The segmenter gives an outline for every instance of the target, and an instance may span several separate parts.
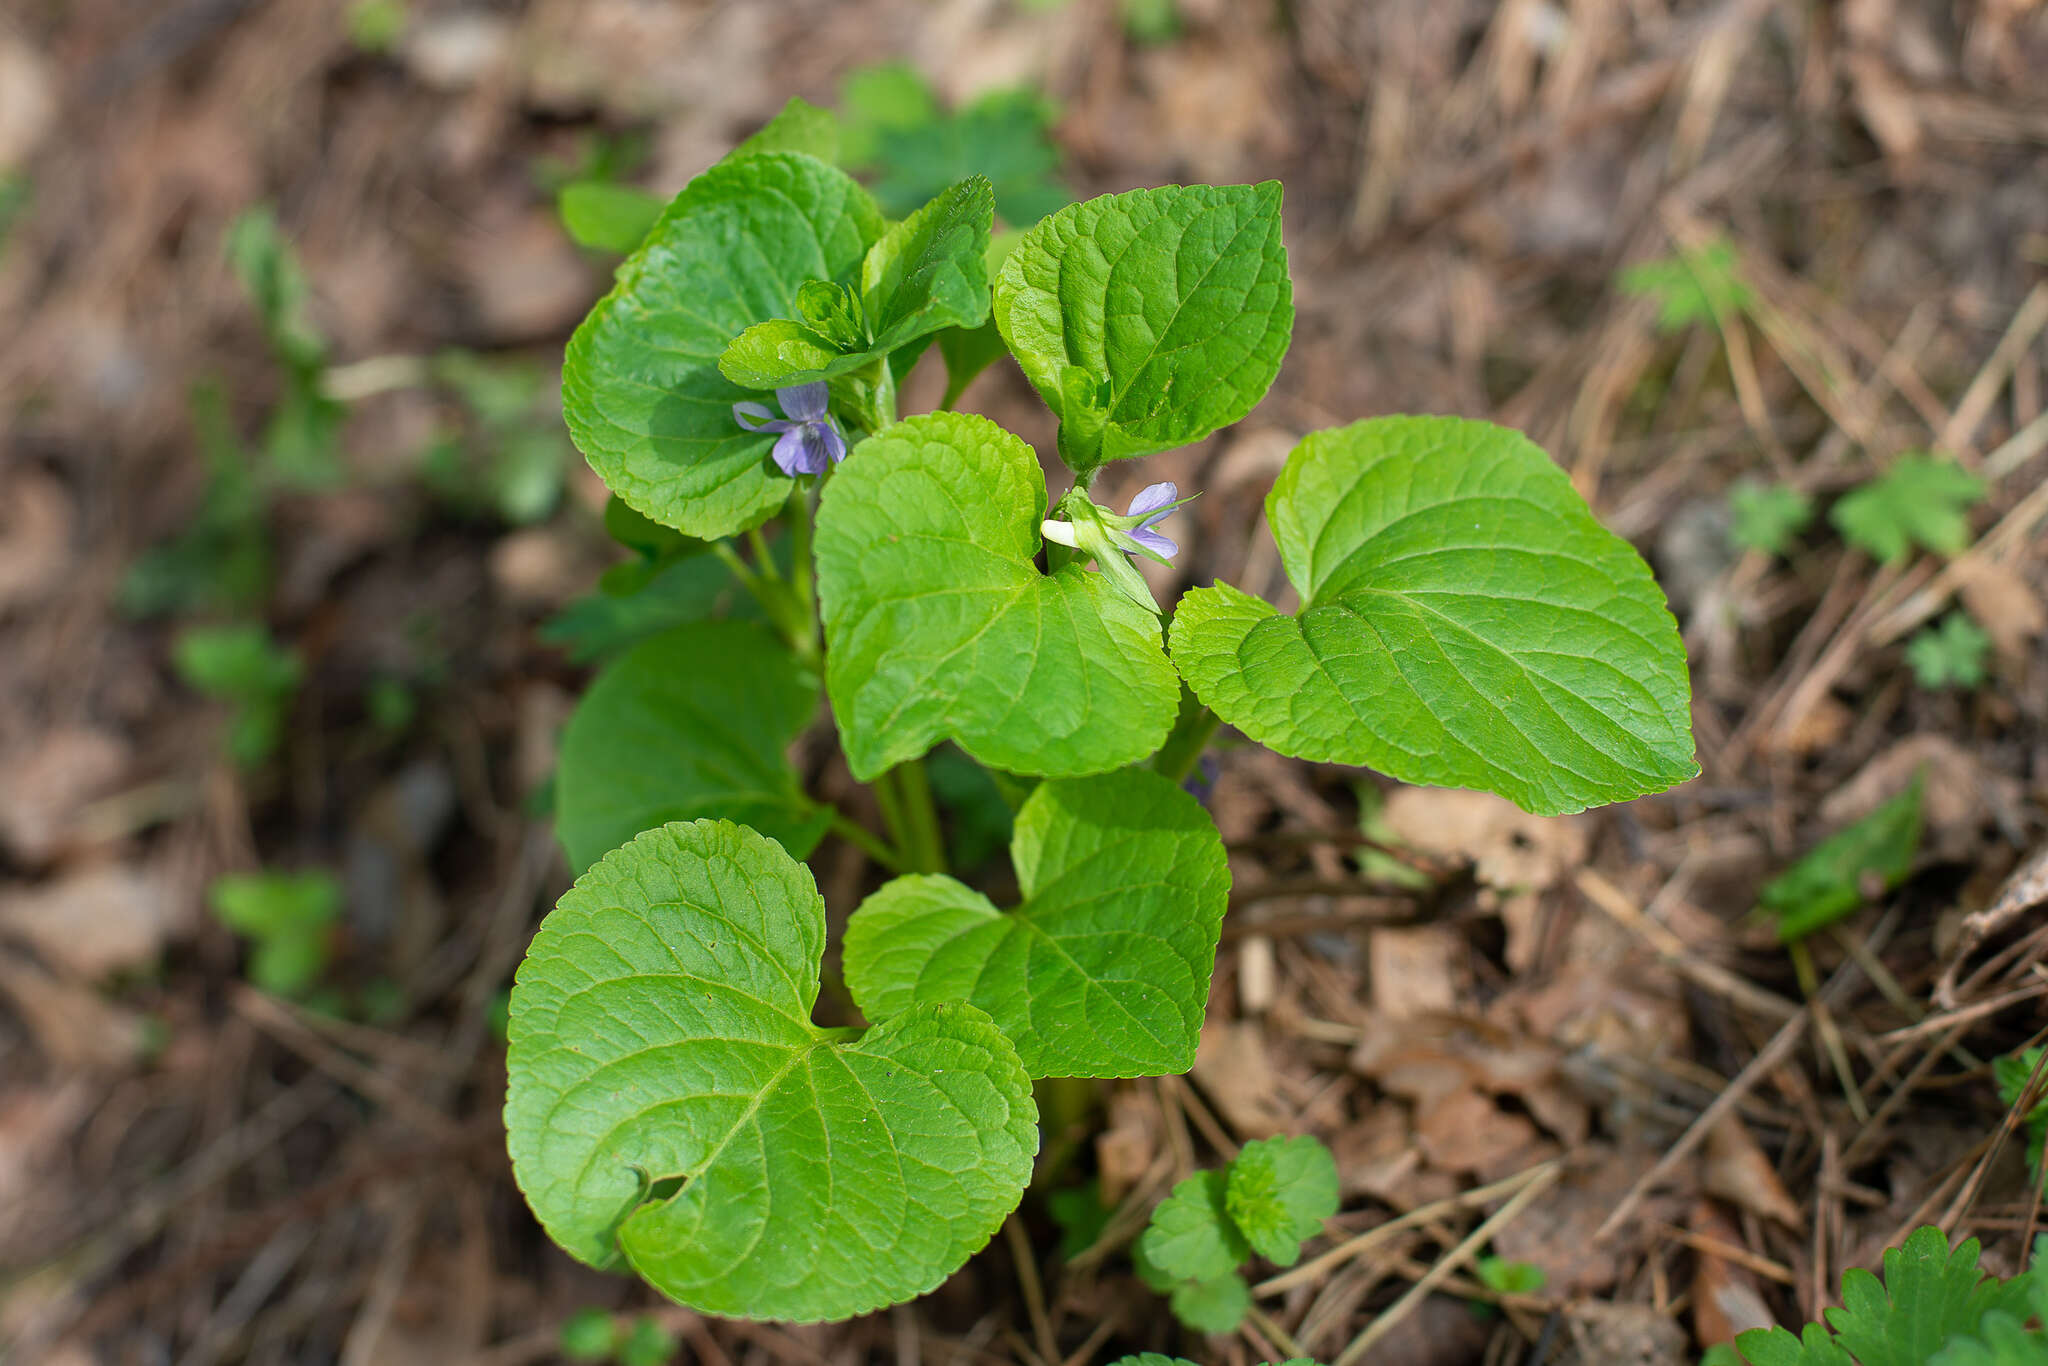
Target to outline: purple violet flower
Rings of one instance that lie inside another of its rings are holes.
[[[734,420],[747,431],[782,432],[772,450],[773,459],[786,475],[822,474],[830,466],[844,459],[849,447],[829,412],[829,386],[824,380],[776,390],[776,397],[787,417],[778,418],[767,406],[749,400],[733,404]]]
[[[1126,516],[1142,516],[1143,520],[1124,534],[1150,550],[1169,559],[1177,553],[1178,546],[1172,539],[1150,528],[1170,514],[1178,497],[1176,484],[1169,481],[1150,485],[1140,491],[1127,507]]]

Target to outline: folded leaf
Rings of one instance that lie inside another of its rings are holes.
[[[807,155],[778,152],[728,159],[700,175],[672,202],[619,272],[617,283],[572,336],[563,373],[564,415],[577,446],[616,494],[650,519],[706,539],[730,535],[765,521],[788,497],[791,482],[766,458],[776,434],[746,431],[733,418],[732,403],[758,396],[719,375],[717,361],[730,339],[755,323],[785,315],[799,287],[809,280],[849,278],[886,225],[864,190],[842,173]]]
[[[1267,500],[1267,514],[1287,572],[1305,604],[1293,618],[1225,584],[1193,590],[1180,601],[1172,629],[1173,660],[1196,695],[1246,735],[1290,756],[1373,767],[1403,781],[1493,791],[1538,814],[1562,814],[1663,789],[1695,775],[1686,658],[1675,624],[1647,567],[1628,544],[1601,527],[1548,455],[1514,431],[1463,419],[1395,417],[1313,434],[1297,447]]]
[[[506,1124],[516,1180],[550,1236],[580,1259],[602,1268],[623,1259],[664,1294],[708,1314],[808,1321],[865,1313],[931,1290],[984,1244],[1022,1196],[1037,1143],[1031,1088],[1007,1039],[970,1005],[925,1005],[864,1033],[812,1024],[825,933],[824,906],[808,871],[762,835],[725,821],[701,821],[648,831],[583,874],[543,923],[518,974],[510,1005]]]
[[[774,319],[746,329],[724,352],[718,364],[727,379],[754,389],[783,388],[848,374],[916,340],[947,327],[977,327],[988,318],[991,296],[985,260],[993,217],[993,198],[987,178],[976,176],[956,184],[902,222],[891,227],[870,248],[861,266],[860,303],[866,326],[865,344],[850,347],[817,320]]]
[[[1299,1258],[1300,1243],[1322,1231],[1323,1222],[1336,1212],[1339,1201],[1339,1174],[1329,1149],[1312,1136],[1249,1141],[1228,1167],[1225,1202],[1228,1214],[1254,1250],[1277,1265],[1290,1266]]]
[[[1032,448],[986,419],[968,414],[932,413],[897,423],[859,445],[825,485],[817,522],[816,563],[827,644],[827,687],[851,770],[864,780],[951,737],[980,762],[1012,773],[1071,777],[1118,768],[1152,753],[1165,738],[1177,710],[1178,684],[1161,648],[1157,617],[1118,595],[1102,576],[1071,565],[1048,577],[1034,565],[1047,503],[1043,475]]]
[[[1290,340],[1294,313],[1281,230],[1279,181],[1259,185],[1163,187],[1104,196],[1059,210],[1026,233],[997,276],[995,321],[1030,381],[1061,420],[1060,454],[1079,472],[1104,462],[1190,443],[1250,413],[1274,380]]]
[[[807,856],[829,826],[830,812],[807,798],[787,757],[788,747],[817,714],[818,681],[769,630],[749,622],[696,621],[641,642],[600,673],[578,704],[564,731],[555,787],[557,830],[572,868],[580,872],[642,831],[673,821],[720,815],[752,825],[800,857]]]
[[[1223,844],[1205,811],[1173,782],[1147,770],[1126,770],[1092,777],[1051,781],[1038,786],[1017,815],[1011,853],[1023,904],[1003,914],[983,895],[945,876],[898,877],[869,897],[849,921],[843,957],[847,984],[867,1019],[884,1021],[927,1001],[965,1001],[985,1010],[1014,1042],[1031,1076],[1137,1077],[1183,1072],[1194,1062],[1230,882]]]

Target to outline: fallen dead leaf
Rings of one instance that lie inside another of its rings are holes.
[[[1804,1228],[1803,1212],[1781,1182],[1771,1162],[1736,1114],[1730,1114],[1707,1134],[1701,1183],[1707,1192],[1798,1231]]]
[[[484,333],[493,342],[508,343],[554,337],[575,325],[600,293],[587,262],[561,229],[552,213],[535,211],[489,223],[470,234],[456,260]]]
[[[94,1105],[97,1089],[85,1078],[72,1077],[47,1088],[23,1088],[0,1095],[0,1248],[14,1248],[38,1226],[35,1210],[47,1211],[53,1190],[61,1201],[73,1196],[51,1177],[52,1160],[60,1146],[66,1144]]]
[[[1822,803],[1819,814],[1825,827],[1835,830],[1863,817],[1906,788],[1921,771],[1927,775],[1922,804],[1924,853],[1944,861],[1972,859],[1982,851],[1984,824],[2019,808],[2020,785],[2008,776],[1991,771],[1975,755],[1944,736],[1930,733],[1905,738],[1874,757]]]
[[[1116,1092],[1109,1105],[1108,1126],[1095,1138],[1100,1196],[1105,1205],[1114,1206],[1146,1174],[1158,1152],[1160,1117],[1158,1108],[1149,1095],[1133,1089]]]
[[[0,889],[0,932],[30,946],[47,965],[80,982],[92,982],[121,971],[143,968],[157,962],[167,941],[189,932],[192,916],[188,901],[163,872],[106,862],[69,872],[48,884]]]
[[[1291,1126],[1292,1112],[1280,1099],[1275,1066],[1268,1052],[1262,1027],[1254,1022],[1236,1023],[1209,1021],[1202,1028],[1197,1058],[1191,1074],[1234,1132],[1244,1138],[1269,1137]]]
[[[60,481],[35,469],[20,469],[0,487],[0,611],[38,599],[63,576],[70,563],[74,516],[73,500]]]
[[[1763,1297],[1754,1274],[1702,1247],[1696,1247],[1692,1294],[1695,1341],[1700,1348],[1732,1343],[1737,1334],[1751,1329],[1771,1327],[1777,1321]],[[1692,1233],[1719,1243],[1741,1248],[1743,1240],[1735,1225],[1708,1199],[1696,1203],[1690,1225]]]
[[[1973,555],[1955,562],[1959,594],[1971,617],[1989,634],[1999,655],[2009,661],[2022,659],[2030,642],[2048,629],[2048,610],[2027,580],[2012,566]]]
[[[1509,933],[1504,956],[1512,969],[1525,972],[1535,961],[1541,930],[1540,907],[1534,895],[1550,888],[1585,861],[1587,847],[1584,824],[1576,817],[1536,817],[1491,794],[1449,789],[1403,787],[1389,796],[1381,818],[1398,841],[1422,853],[1471,862],[1477,880],[1502,894],[1496,909]]]
[[[91,727],[64,727],[46,733],[30,745],[0,759],[0,768],[9,778],[0,788],[0,841],[25,863],[39,865],[50,861],[74,836],[74,827],[81,807],[109,790],[124,775],[130,760],[130,749],[118,736]]]
[[[1574,1307],[1569,1334],[1570,1348],[1557,1359],[1558,1366],[1688,1366],[1687,1336],[1682,1326],[1671,1316],[1650,1305],[1593,1303]]]
[[[90,987],[58,978],[15,954],[0,950],[0,990],[48,1058],[56,1065],[108,1071],[133,1064],[144,1052],[145,1032],[139,1017],[104,1000]]]
[[[1374,1009],[1390,1019],[1401,1020],[1422,1014],[1451,1011],[1459,1001],[1465,945],[1456,932],[1445,926],[1425,926],[1407,929],[1375,928],[1369,935],[1370,989]]]
[[[56,81],[47,58],[23,39],[0,32],[0,173],[23,166],[46,138],[54,124],[58,108]]]
[[[1525,1116],[1500,1109],[1491,1099],[1472,1089],[1460,1089],[1419,1110],[1416,1119],[1416,1142],[1431,1165],[1450,1172],[1475,1174],[1483,1180],[1495,1179],[1540,1160],[1539,1136],[1534,1124]]]
[[[1368,1023],[1348,1062],[1353,1070],[1373,1080],[1383,1090],[1425,1108],[1464,1088],[1516,1099],[1545,1130],[1568,1144],[1582,1142],[1590,1129],[1590,1109],[1564,1076],[1558,1051],[1544,1044],[1516,1038],[1482,1021],[1444,1014],[1398,1022],[1377,1016]]]

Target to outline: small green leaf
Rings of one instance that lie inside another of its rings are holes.
[[[640,832],[671,821],[722,815],[751,824],[801,857],[809,854],[829,824],[830,812],[807,799],[786,754],[789,745],[816,715],[818,683],[779,640],[753,622],[689,623],[643,641],[602,672],[582,697],[563,734],[555,789],[557,830],[572,868],[581,871]]]
[[[1900,793],[1818,845],[1785,872],[1764,886],[1759,895],[1759,908],[1776,919],[1779,940],[1788,943],[1845,917],[1864,902],[1867,882],[1887,892],[1902,883],[1910,871],[1922,835],[1923,771]]]
[[[1102,1202],[1099,1184],[1092,1180],[1084,1185],[1054,1191],[1047,1198],[1047,1212],[1061,1231],[1060,1257],[1071,1260],[1093,1245],[1107,1228],[1113,1210]]]
[[[578,181],[564,186],[557,196],[557,208],[565,230],[578,245],[621,254],[631,253],[644,239],[669,202],[662,197],[634,187],[598,181]]]
[[[841,127],[843,163],[852,168],[865,168],[875,163],[883,134],[923,126],[942,116],[936,95],[921,75],[905,62],[889,62],[858,68],[847,75],[841,87],[842,122]],[[906,212],[930,198],[930,190],[892,212]]]
[[[1839,1343],[1863,1366],[1921,1366],[1953,1336],[1976,1331],[1988,1313],[2003,1312],[2026,1317],[2028,1288],[2023,1278],[2003,1284],[1978,1268],[1979,1243],[1971,1238],[1951,1249],[1941,1230],[1930,1226],[1913,1231],[1902,1247],[1888,1250],[1883,1256],[1884,1282],[1860,1267],[1843,1274],[1842,1307],[1827,1310],[1825,1316]]]
[[[1546,1282],[1546,1276],[1541,1268],[1529,1262],[1514,1261],[1494,1255],[1487,1255],[1479,1258],[1475,1264],[1475,1270],[1478,1280],[1489,1289],[1504,1295],[1531,1295],[1540,1291]]]
[[[863,781],[949,737],[983,764],[1023,775],[1076,776],[1120,767],[1150,754],[1165,738],[1177,709],[1179,686],[1160,648],[1157,618],[1119,596],[1101,576],[1071,565],[1048,577],[1035,567],[1047,494],[1033,449],[983,417],[936,412],[911,418],[861,443],[825,484],[817,521],[816,563],[827,644],[827,685],[851,770]]]
[[[274,642],[266,629],[256,624],[190,628],[179,636],[174,648],[174,663],[180,677],[195,690],[229,703],[232,709],[227,740],[229,755],[245,767],[260,764],[273,753],[282,736],[286,711],[303,673],[297,653]]]
[[[1060,454],[1077,471],[1195,441],[1249,414],[1272,383],[1290,341],[1294,313],[1281,230],[1279,182],[1256,185],[1164,187],[1104,196],[1060,210],[1027,232],[999,272],[994,318],[1024,372],[1061,421]]]
[[[1833,506],[1829,518],[1848,542],[1887,564],[1902,559],[1915,544],[1942,555],[1958,554],[1969,544],[1970,534],[1967,510],[1987,492],[1984,482],[1951,461],[1923,454],[1905,456],[1881,477],[1845,495]]]
[[[1993,1074],[2002,1103],[2011,1108],[2019,1105],[2048,1047],[2038,1046],[1993,1059]],[[2022,1117],[2028,1136],[2026,1159],[2030,1173],[2041,1172],[2044,1148],[2048,1146],[2048,1090],[2037,1092],[2035,1103]]]
[[[1210,1333],[1227,1333],[1237,1329],[1252,1304],[1249,1287],[1241,1276],[1231,1273],[1208,1281],[1180,1283],[1171,1291],[1169,1305],[1176,1317],[1185,1325],[1198,1331]]]
[[[1295,758],[1369,766],[1406,782],[1491,790],[1538,814],[1561,814],[1666,788],[1694,776],[1688,669],[1678,630],[1647,567],[1629,545],[1600,526],[1550,457],[1518,432],[1456,418],[1394,417],[1312,434],[1297,447],[1267,500],[1267,517],[1304,608],[1292,618],[1226,584],[1192,590],[1180,601],[1172,628],[1172,657],[1195,694],[1245,735]]]
[[[981,1007],[1012,1039],[1031,1076],[1133,1077],[1183,1072],[1193,1065],[1230,880],[1222,840],[1201,805],[1169,780],[1148,770],[1128,771],[1041,783],[1017,815],[1011,855],[1023,904],[1003,914],[983,895],[945,876],[899,877],[871,895],[849,921],[843,954],[847,984],[867,1019],[888,1020],[922,1002],[960,1000]]]
[[[1279,1266],[1291,1266],[1299,1259],[1301,1242],[1322,1232],[1323,1222],[1336,1213],[1339,1201],[1338,1171],[1331,1153],[1320,1141],[1310,1136],[1253,1140],[1229,1164],[1226,1186],[1226,1211],[1254,1251]]]
[[[825,938],[824,904],[808,871],[766,838],[727,821],[701,821],[648,831],[583,874],[542,924],[516,977],[510,1016],[506,1126],[515,1177],[545,1229],[575,1257],[602,1268],[623,1259],[664,1294],[702,1313],[811,1322],[862,1314],[931,1290],[985,1243],[1022,1196],[1038,1141],[1030,1085],[1009,1043],[982,1013],[966,1005],[927,1005],[864,1033],[812,1024]]]
[[[978,175],[955,185],[904,221],[889,228],[869,250],[862,265],[858,324],[849,306],[826,311],[814,304],[811,323],[779,318],[747,328],[723,353],[718,366],[727,379],[752,389],[773,389],[815,382],[851,372],[942,328],[980,326],[988,317],[990,294],[985,262],[993,209],[988,180]],[[791,305],[819,299],[820,281],[811,281],[800,290]],[[854,326],[864,326],[864,344],[848,350],[844,334]]]
[[[1138,1244],[1148,1264],[1166,1276],[1185,1281],[1213,1281],[1230,1274],[1251,1257],[1253,1249],[1227,1213],[1227,1176],[1222,1170],[1201,1170],[1180,1181],[1156,1209]]]
[[[838,120],[829,111],[793,96],[767,124],[728,153],[726,160],[775,152],[802,153],[828,164],[837,163],[840,155],[840,133]]]
[[[1984,681],[1986,656],[1991,646],[1990,637],[1965,613],[1958,611],[1950,614],[1936,627],[1920,631],[1906,646],[1906,659],[1922,689],[1936,690],[1949,687],[1974,688]]]
[[[636,1319],[630,1332],[618,1346],[616,1356],[618,1366],[665,1366],[674,1359],[679,1346],[673,1335],[654,1318],[643,1315]]]
[[[576,443],[614,492],[649,518],[699,538],[715,539],[758,525],[786,502],[792,483],[766,458],[777,434],[745,431],[733,418],[732,403],[752,397],[718,373],[717,360],[731,339],[753,324],[785,315],[800,286],[811,279],[849,279],[885,224],[866,193],[843,173],[801,154],[769,153],[718,163],[686,187],[620,269],[617,284],[571,338],[563,375],[564,415]]]
[[[319,869],[296,873],[267,872],[225,875],[215,880],[208,892],[209,903],[224,926],[255,942],[249,964],[249,980],[260,989],[284,997],[300,997],[314,984],[328,963],[328,933],[342,913],[342,887],[332,875]]]
[[[1791,485],[1768,485],[1743,480],[1730,489],[1728,499],[1731,522],[1728,540],[1739,550],[1757,550],[1772,555],[1782,555],[1801,531],[1810,523],[1813,513],[1812,500]]]
[[[310,321],[310,288],[297,259],[270,206],[260,205],[245,210],[229,227],[224,247],[228,261],[256,308],[274,350],[289,369],[315,370],[325,362],[326,342]]]
[[[563,1356],[574,1362],[598,1362],[606,1360],[612,1355],[617,1335],[612,1315],[600,1308],[587,1306],[578,1310],[563,1322],[559,1334],[559,1348]]]
[[[873,171],[875,193],[887,213],[905,216],[950,184],[976,173],[991,178],[999,214],[1012,226],[1028,227],[1072,200],[1058,176],[1062,153],[1049,134],[1057,112],[1046,98],[1030,90],[997,90],[986,93],[956,113],[945,113],[924,78],[903,64],[885,64],[853,72],[841,90],[846,114],[842,149],[846,166]]]
[[[1694,250],[1682,251],[1674,257],[1641,263],[1624,271],[1620,281],[1621,289],[1632,296],[1653,298],[1659,305],[1659,328],[1665,332],[1677,331],[1696,323],[1714,323],[1720,319],[1732,319],[1753,305],[1753,295],[1740,276],[1734,246],[1726,240],[1716,240]]]

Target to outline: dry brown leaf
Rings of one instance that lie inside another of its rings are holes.
[[[1457,934],[1445,926],[1424,926],[1410,929],[1376,928],[1369,933],[1369,970],[1371,1001],[1377,1012],[1393,1021],[1453,1010],[1459,998],[1465,945]]]
[[[585,258],[563,233],[553,214],[535,211],[508,219],[502,216],[465,238],[456,260],[487,339],[505,343],[551,338],[574,327],[601,292]]]
[[[1590,1128],[1590,1110],[1562,1074],[1558,1052],[1546,1045],[1509,1036],[1482,1021],[1447,1014],[1399,1022],[1377,1017],[1369,1021],[1348,1062],[1352,1070],[1370,1078],[1383,1090],[1426,1108],[1463,1087],[1519,1100],[1544,1129],[1569,1144],[1583,1141]]]
[[[1701,1178],[1705,1191],[1797,1231],[1804,1229],[1804,1213],[1786,1190],[1770,1161],[1737,1115],[1730,1114],[1707,1134]]]
[[[118,1069],[135,1062],[143,1053],[146,1040],[141,1018],[102,999],[92,988],[54,976],[17,955],[0,948],[0,992],[31,1033],[47,1057],[57,1065],[93,1069]]]
[[[193,907],[163,871],[109,863],[77,869],[43,885],[0,888],[0,934],[28,944],[48,966],[78,981],[91,982],[120,971],[143,968],[157,962],[166,942],[190,931]]]
[[[1111,1207],[1120,1202],[1125,1194],[1138,1183],[1155,1160],[1159,1147],[1161,1117],[1157,1106],[1147,1093],[1136,1090],[1121,1090],[1110,1100],[1107,1126],[1095,1139],[1101,1201]]]
[[[43,734],[28,747],[0,758],[0,772],[8,776],[0,786],[0,845],[5,845],[23,862],[39,865],[50,861],[71,840],[80,807],[109,790],[123,775],[130,761],[130,749],[118,736],[90,727],[63,727]]]
[[[0,611],[38,599],[63,576],[70,563],[74,515],[72,496],[58,480],[35,469],[21,469],[0,485]]]
[[[1594,1235],[1609,1213],[1661,1153],[1647,1149],[1616,1150],[1596,1141],[1575,1149],[1568,1173],[1493,1238],[1494,1252],[1507,1259],[1533,1263],[1546,1273],[1545,1293],[1567,1298],[1599,1292],[1615,1284],[1623,1264],[1635,1264],[1645,1222],[1634,1220],[1609,1240],[1596,1241]],[[1671,1196],[1657,1194],[1644,1203],[1646,1220],[1674,1214]]]
[[[1421,1151],[1433,1166],[1456,1173],[1472,1173],[1488,1179],[1531,1164],[1540,1138],[1534,1124],[1523,1115],[1501,1110],[1491,1099],[1472,1089],[1460,1089],[1417,1111],[1416,1138]]]
[[[2022,659],[2030,642],[2048,629],[2048,610],[2027,580],[2012,566],[1971,554],[1955,562],[1959,596],[1971,616],[1991,638],[1999,655],[2010,661]]]
[[[1276,1068],[1267,1048],[1262,1028],[1257,1024],[1208,1021],[1202,1030],[1197,1057],[1191,1075],[1222,1113],[1221,1117],[1238,1136],[1246,1139],[1271,1136],[1291,1126],[1292,1113],[1279,1096]]]
[[[1505,957],[1514,971],[1526,971],[1535,962],[1541,934],[1541,905],[1532,895],[1549,889],[1584,862],[1587,849],[1584,823],[1577,817],[1536,817],[1491,794],[1449,789],[1403,787],[1391,794],[1382,813],[1385,825],[1398,841],[1426,855],[1471,861],[1478,881],[1502,894],[1495,908],[1509,931]]]
[[[51,1168],[59,1147],[66,1144],[97,1100],[97,1089],[85,1078],[73,1077],[47,1088],[23,1088],[0,1095],[0,1248],[14,1248],[37,1227],[32,1208],[46,1215],[52,1194],[59,1200],[74,1198],[53,1178]]]
[[[1557,1366],[1689,1366],[1687,1337],[1682,1326],[1668,1314],[1651,1305],[1591,1303],[1574,1307],[1569,1336],[1571,1348],[1557,1358]]]
[[[1924,851],[1942,860],[1967,860],[1982,851],[1983,826],[2001,813],[2015,811],[2020,803],[2020,787],[2012,778],[1990,771],[1975,755],[1944,736],[1930,733],[1908,737],[1875,756],[1823,802],[1819,814],[1825,827],[1835,830],[1861,818],[1906,788],[1923,769],[1926,775],[1922,809]]]
[[[23,39],[0,31],[0,172],[8,172],[26,164],[53,127],[58,110],[57,83],[47,58]]]
[[[1718,1344],[1732,1343],[1737,1334],[1751,1329],[1771,1327],[1776,1321],[1759,1288],[1756,1277],[1745,1268],[1714,1254],[1704,1246],[1697,1246],[1692,1292],[1695,1341],[1703,1349]],[[1696,1203],[1690,1224],[1693,1234],[1738,1248],[1744,1244],[1739,1232],[1711,1201],[1703,1199]]]

